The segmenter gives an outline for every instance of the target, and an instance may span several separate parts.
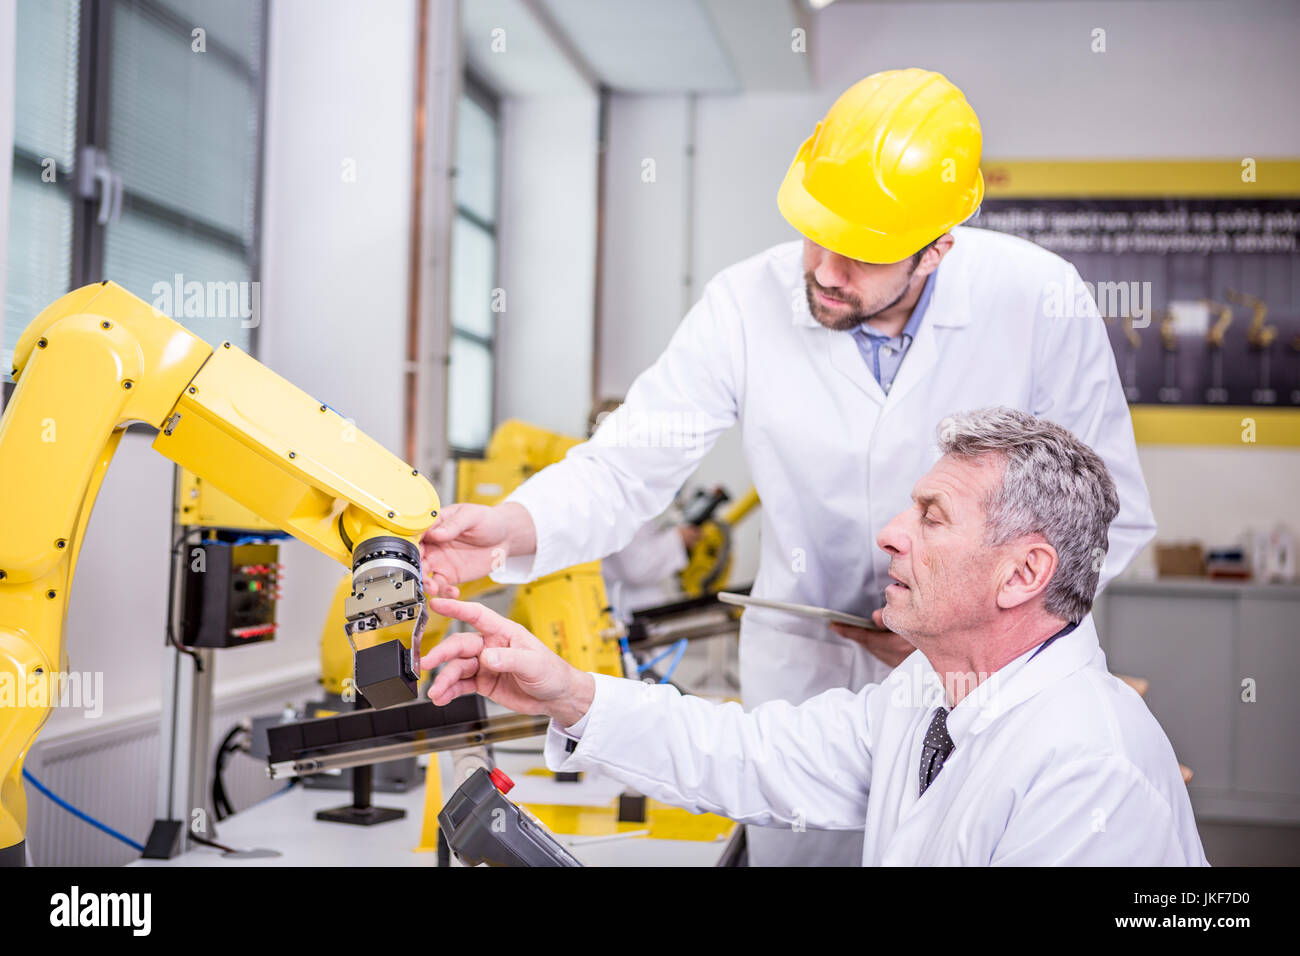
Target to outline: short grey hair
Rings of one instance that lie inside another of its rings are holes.
[[[1120,509],[1115,485],[1102,459],[1061,425],[1011,408],[997,407],[952,415],[941,422],[937,431],[941,453],[967,459],[995,455],[1005,464],[1000,487],[983,502],[990,546],[997,546],[1026,535],[1039,534],[1056,550],[1058,567],[1044,594],[1044,606],[1053,616],[1077,624],[1091,609],[1108,543],[1108,527]]]

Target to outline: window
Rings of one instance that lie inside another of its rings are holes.
[[[3,324],[0,328],[0,368],[9,382],[15,341],[40,310],[71,288],[74,208],[76,201],[72,178],[77,141],[78,87],[77,83],[81,6],[77,0],[19,0],[16,27],[14,148]]]
[[[468,79],[457,110],[456,213],[452,233],[450,307],[452,325],[448,390],[448,438],[454,453],[480,455],[488,443],[494,423],[495,315],[503,306],[496,286],[499,161],[499,122],[496,103],[482,87]]]
[[[230,341],[251,351],[258,322],[257,209],[263,112],[265,0],[227,0],[219,5],[192,0],[18,0],[14,167],[3,332],[4,370],[9,372],[15,339],[42,308],[69,290],[107,277],[150,302],[210,342]]]

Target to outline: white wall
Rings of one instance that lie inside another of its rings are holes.
[[[685,96],[611,96],[609,111],[609,145],[606,155],[604,277],[599,313],[605,318],[600,387],[602,397],[621,397],[637,374],[645,368],[647,356],[656,356],[664,348],[675,325],[664,318],[684,315],[690,296],[686,287],[689,269],[682,240],[689,220],[685,192],[689,166],[684,152],[688,137],[689,109]]]
[[[1161,541],[1198,541],[1208,546],[1236,543],[1245,528],[1269,531],[1280,519],[1300,533],[1300,450],[1254,446],[1235,448],[1210,448],[1190,446],[1147,445],[1139,447],[1139,455],[1152,498]]]
[[[396,453],[403,452],[402,394],[407,308],[415,58],[415,2],[407,0],[365,5],[343,0],[278,0],[271,4],[263,208],[262,319],[258,358],[289,380],[354,420],[359,428]],[[88,530],[72,594],[66,635],[73,670],[104,671],[104,721],[158,709],[164,619],[172,465],[150,449],[147,436],[128,434],[108,473]],[[286,576],[276,641],[220,654],[216,665],[217,697],[260,683],[288,682],[319,670],[318,641],[331,594],[344,568],[294,540],[281,547]],[[79,711],[56,711],[44,736],[76,731],[85,722]],[[355,160],[356,182],[343,182],[343,161]]]
[[[412,201],[411,183],[416,62],[416,3],[410,0],[361,5],[350,0],[276,0],[271,5],[263,231],[264,316],[261,361],[355,422],[358,428],[401,457],[404,453],[403,405]],[[317,667],[319,638],[331,594],[345,569],[296,540],[284,546],[286,582],[280,612],[283,636],[270,644],[223,657],[221,674],[245,674],[281,663],[306,662]],[[355,181],[344,181],[344,162],[355,170]]]
[[[763,248],[752,239],[774,227],[747,189],[749,171],[739,178],[743,188],[734,190],[728,170],[717,168],[730,125],[737,122],[740,110],[752,110],[753,125],[744,124],[745,136],[763,135],[766,118],[757,104],[780,101],[803,104],[804,96],[699,97],[693,119],[687,96],[612,96],[606,174],[606,208],[602,300],[601,395],[622,397],[638,374],[654,361],[707,280],[720,269]],[[723,485],[736,497],[751,484],[737,429],[732,429],[702,461],[688,487]],[[732,583],[750,582],[757,568],[758,521],[750,520],[739,529]],[[755,151],[752,161],[760,163],[783,155],[782,148]],[[693,164],[687,152],[692,139],[698,143]],[[790,112],[802,123],[802,108]],[[696,183],[692,200],[688,183]],[[772,201],[770,214],[779,216]]]
[[[502,102],[502,157],[499,235],[499,284],[506,294],[506,310],[497,316],[497,420],[518,417],[541,426],[577,436],[585,433],[591,391],[596,200],[597,100],[594,95],[506,97]]]
[[[675,118],[685,107],[682,97],[617,97],[612,101],[610,194],[605,247],[605,293],[599,314],[603,332],[603,388],[625,390],[637,370],[653,362],[685,312],[675,300],[689,235],[692,295],[719,270],[775,243],[798,238],[776,209],[776,190],[797,148],[842,89],[873,71],[918,65],[944,72],[963,89],[981,116],[987,158],[1060,158],[1300,156],[1300,115],[1291,100],[1300,82],[1292,41],[1300,32],[1300,5],[1272,0],[1227,3],[1146,0],[1132,3],[921,2],[837,3],[815,15],[808,49],[816,82],[812,93],[705,96],[698,99],[693,210],[688,225],[680,214],[683,183],[672,173],[681,163],[685,136]],[[1149,447],[1140,451],[1163,537],[1203,536],[1207,544],[1233,540],[1244,525],[1282,518],[1300,531],[1300,450]],[[734,435],[705,460],[697,480],[744,484],[746,470]],[[647,156],[658,157],[659,184],[649,188],[634,178],[632,164]],[[1093,28],[1106,30],[1107,53],[1090,52]],[[1242,473],[1258,474],[1246,493],[1239,491]]]
[[[876,70],[920,65],[944,73],[963,90],[981,118],[986,156],[1012,158],[1047,157],[1295,156],[1300,125],[1291,95],[1298,82],[1293,43],[1300,27],[1300,8],[1290,0],[1129,0],[1125,2],[1008,2],[838,3],[818,16],[812,46],[817,83],[829,100],[842,89]],[[1106,53],[1092,53],[1092,30],[1105,29]]]

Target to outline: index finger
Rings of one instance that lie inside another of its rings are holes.
[[[484,645],[483,638],[478,633],[463,632],[446,637],[421,658],[421,670],[431,670],[439,665],[456,658],[477,658]]]
[[[470,625],[484,635],[507,637],[507,632],[520,626],[479,603],[437,597],[429,599],[429,608],[434,613],[453,618]]]

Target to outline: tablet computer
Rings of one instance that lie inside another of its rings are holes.
[[[855,615],[820,607],[758,598],[752,596],[723,591],[717,594],[718,599],[724,603],[745,607],[756,607],[785,612],[800,616],[825,620],[877,631],[884,630],[876,625],[872,620]]]

